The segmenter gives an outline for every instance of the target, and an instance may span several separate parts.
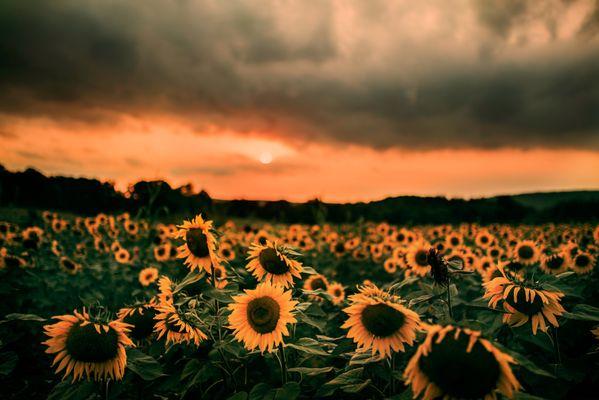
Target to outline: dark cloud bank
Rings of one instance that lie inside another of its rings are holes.
[[[35,1],[7,0],[0,2],[0,113],[9,116],[49,116],[57,120],[73,120],[91,124],[110,123],[117,113],[137,115],[164,113],[184,118],[201,130],[205,125],[214,124],[243,131],[265,131],[292,137],[363,144],[375,147],[437,148],[566,147],[599,149],[599,8],[590,9],[571,38],[559,40],[560,15],[578,2],[472,2],[457,10],[440,1],[438,26],[450,33],[459,28],[458,16],[470,12],[474,17],[465,46],[450,40],[411,41],[410,28],[393,24],[388,14],[406,11],[386,9],[385,2],[353,3],[351,24],[344,26],[342,11],[327,2],[281,8],[280,3],[193,1]],[[547,45],[534,45],[525,32],[514,42],[514,33],[543,22],[552,37]],[[349,51],[346,38],[355,30]],[[473,58],[471,48],[479,49]]]

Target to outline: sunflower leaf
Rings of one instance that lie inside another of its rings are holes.
[[[143,380],[150,381],[165,375],[163,374],[161,365],[153,358],[136,349],[129,349],[127,352],[127,368],[140,376]]]
[[[508,349],[507,347],[503,346],[496,342],[492,343],[501,350],[514,358],[520,366],[537,375],[543,376],[551,378],[555,378],[555,376],[547,371],[539,367],[530,360],[521,354],[512,350]]]
[[[319,375],[324,374],[333,370],[333,367],[312,368],[308,367],[297,367],[295,368],[289,368],[288,371],[291,372],[295,372],[299,373],[303,375],[311,376],[315,376]]]
[[[563,317],[566,318],[576,320],[581,320],[588,321],[599,322],[599,308],[595,307],[585,304],[579,304],[574,306],[572,310],[563,314]]]
[[[5,323],[5,322],[17,320],[26,321],[44,322],[47,320],[35,314],[30,314],[10,313],[12,314],[7,314],[4,320],[0,321],[0,323]]]

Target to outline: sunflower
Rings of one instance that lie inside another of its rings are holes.
[[[478,247],[485,248],[489,248],[493,243],[495,239],[493,235],[487,230],[485,229],[480,229],[475,238],[475,242]]]
[[[164,243],[154,247],[153,250],[154,258],[158,261],[160,262],[169,260],[171,251],[171,245],[168,241]]]
[[[76,274],[82,269],[81,265],[73,261],[69,258],[65,256],[64,256],[60,258],[60,265],[63,270],[68,273],[72,275]]]
[[[65,370],[64,378],[72,373],[74,381],[82,379],[84,372],[87,380],[92,374],[94,380],[114,379],[119,381],[123,377],[127,360],[125,346],[135,346],[127,335],[130,326],[120,321],[113,321],[108,324],[92,320],[85,309],[81,313],[74,311],[73,315],[65,315],[52,317],[60,321],[53,324],[44,326],[45,334],[51,338],[42,343],[48,346],[45,353],[56,354],[52,365],[59,363],[55,373]]]
[[[286,325],[298,322],[292,313],[297,302],[291,299],[291,290],[285,291],[283,287],[266,282],[259,284],[254,290],[245,290],[245,294],[241,294],[233,297],[234,302],[227,307],[232,311],[228,318],[229,322],[229,328],[234,330],[234,335],[237,340],[244,343],[244,347],[249,350],[259,348],[261,352],[275,350],[277,346],[283,342],[283,336],[290,335]]]
[[[159,291],[158,298],[160,304],[172,304],[173,300],[173,292],[174,284],[168,276],[162,276],[158,282]]]
[[[572,257],[572,261],[569,267],[578,274],[585,274],[590,273],[593,269],[595,265],[595,257],[587,252],[579,252],[574,256]]]
[[[446,237],[446,244],[447,248],[454,248],[459,246],[463,244],[463,237],[460,233],[456,232],[450,232]]]
[[[293,285],[293,277],[301,278],[302,267],[301,263],[291,258],[289,250],[272,242],[267,242],[267,245],[254,244],[250,247],[247,268],[258,281],[266,281],[276,285],[280,285],[286,288]]]
[[[429,273],[430,269],[427,256],[430,245],[425,242],[421,241],[411,245],[406,254],[406,261],[409,267],[411,272],[419,276],[424,276]]]
[[[497,399],[497,391],[510,399],[521,387],[511,369],[510,364],[515,364],[514,359],[498,349],[489,341],[481,337],[481,332],[456,327],[449,325],[444,327],[437,325],[427,327],[427,337],[410,360],[404,372],[405,383],[410,385],[415,398],[423,392],[423,400],[431,400],[439,398],[448,399]]]
[[[540,266],[541,270],[548,274],[552,274],[555,275],[564,272],[568,269],[568,265],[567,258],[563,252],[547,255],[543,255],[541,258],[541,262]]]
[[[220,264],[216,249],[216,238],[212,230],[213,222],[208,220],[204,220],[200,214],[190,221],[184,221],[183,225],[180,225],[175,237],[185,239],[185,243],[178,248],[178,258],[185,258],[184,262],[193,272],[196,268],[211,273],[212,266]]]
[[[235,252],[230,244],[226,243],[222,243],[218,250],[218,255],[223,259],[230,261],[234,260],[236,256]]]
[[[157,280],[159,273],[158,269],[154,267],[149,267],[141,270],[138,277],[139,281],[140,282],[142,286],[148,286]]]
[[[401,305],[398,298],[390,295],[373,285],[367,285],[360,289],[361,293],[351,296],[351,304],[343,310],[349,317],[342,327],[349,330],[346,336],[356,342],[359,350],[371,350],[373,355],[379,353],[381,357],[390,357],[392,352],[405,351],[404,343],[413,344],[420,321],[418,314]]]
[[[383,265],[384,268],[387,273],[391,274],[395,274],[397,271],[398,267],[400,264],[399,260],[395,258],[391,257],[391,258],[386,259]]]
[[[222,289],[225,288],[228,283],[227,278],[227,273],[225,267],[222,265],[216,265],[214,268],[215,287],[218,289]],[[212,277],[208,277],[210,278],[207,278],[207,282],[212,285]]]
[[[328,290],[329,283],[327,279],[324,275],[318,274],[314,274],[305,280],[304,285],[304,289],[312,291],[319,290],[319,289],[325,292]],[[324,299],[319,296],[315,295],[311,295],[310,298],[314,300],[318,300],[319,301]]]
[[[562,315],[565,311],[561,305],[560,301],[564,294],[558,291],[552,291],[532,288],[527,286],[522,282],[517,280],[517,276],[509,276],[502,268],[498,268],[502,275],[483,284],[486,290],[482,298],[489,298],[489,307],[495,308],[499,301],[503,300],[503,307],[506,312],[503,317],[503,322],[515,327],[523,325],[530,321],[533,334],[536,335],[539,326],[544,333],[548,328],[545,318],[554,328],[559,326],[556,316]]]
[[[156,306],[157,315],[153,318],[157,321],[154,326],[154,330],[158,335],[158,340],[165,336],[167,344],[171,343],[173,344],[193,342],[197,347],[201,341],[207,339],[207,336],[201,331],[199,327],[187,318],[184,314],[179,311],[172,304],[162,303]]]
[[[534,241],[530,240],[526,240],[524,241],[518,242],[513,251],[513,256],[516,260],[525,265],[531,265],[539,260],[540,252],[537,246]]]
[[[114,253],[115,260],[119,263],[124,264],[129,262],[131,258],[130,254],[128,250],[122,247],[119,247]]]
[[[152,302],[138,306],[122,308],[117,315],[119,320],[132,326],[129,334],[131,338],[138,342],[141,342],[149,339],[152,335],[154,331],[155,317],[157,313],[154,307],[156,305]]]
[[[344,301],[345,297],[345,290],[342,284],[336,282],[332,282],[328,287],[327,292],[332,298],[332,300],[333,304],[338,305],[342,303]]]

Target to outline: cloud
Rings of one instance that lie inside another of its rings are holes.
[[[320,2],[317,7],[304,2],[252,1],[221,2],[148,0],[143,2],[87,1],[74,0],[27,2],[7,0],[0,3],[0,115],[49,118],[65,124],[118,126],[124,116],[143,119],[147,115],[166,115],[180,119],[199,132],[214,128],[280,136],[289,140],[363,144],[375,148],[435,148],[566,147],[599,149],[599,44],[596,3],[588,1],[566,2],[472,1],[384,2]]]

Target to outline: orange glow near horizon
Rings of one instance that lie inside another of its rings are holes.
[[[461,197],[470,198],[512,193],[561,190],[599,189],[599,152],[562,149],[433,150],[429,151],[415,151],[395,149],[377,150],[363,146],[315,142],[306,143],[286,141],[273,135],[243,134],[228,132],[193,133],[181,126],[165,123],[157,123],[143,129],[133,125],[114,131],[97,128],[82,130],[68,129],[38,120],[30,120],[12,126],[11,135],[0,135],[0,162],[11,171],[34,167],[46,174],[89,177],[113,181],[120,190],[141,179],[163,179],[176,186],[191,182],[196,190],[205,189],[213,198],[226,199],[240,198],[268,200],[282,199],[303,201],[317,197],[328,202],[369,201],[391,196],[410,195]]]

